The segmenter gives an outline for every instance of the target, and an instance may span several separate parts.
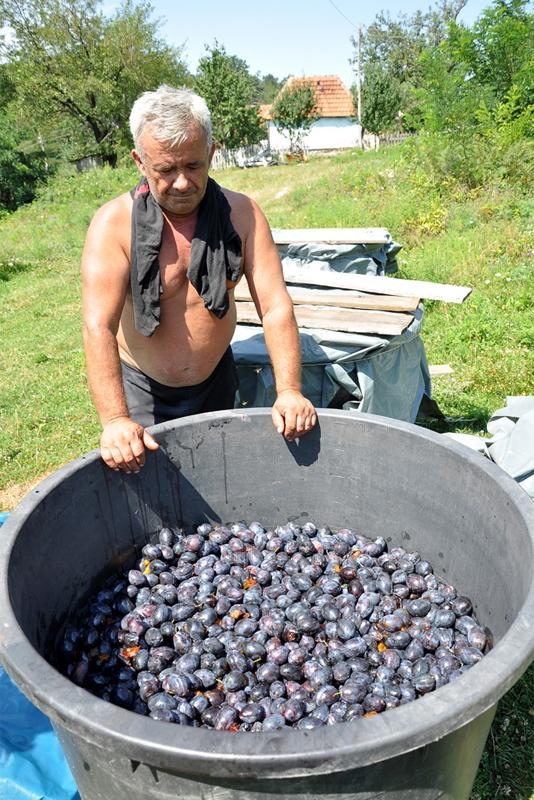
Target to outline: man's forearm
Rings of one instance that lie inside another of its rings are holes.
[[[86,361],[86,368],[89,386],[95,407],[103,427],[112,420],[121,417],[130,416],[124,393],[117,342],[114,334],[109,329],[89,330],[84,328],[84,342]]]
[[[287,309],[283,307],[271,310],[264,315],[262,321],[266,345],[269,353],[275,379],[277,394],[289,389],[299,391],[301,387],[301,359],[299,334],[292,308]]]

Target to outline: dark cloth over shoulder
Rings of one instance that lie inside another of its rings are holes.
[[[226,281],[236,281],[240,275],[242,249],[241,240],[230,220],[231,207],[218,184],[209,177],[205,194],[199,207],[195,231],[191,244],[190,263],[186,276],[203,300],[205,307],[219,318],[224,317],[230,307]],[[131,193],[133,198],[130,277],[135,329],[146,336],[151,336],[160,323],[160,295],[162,290],[159,267],[159,256],[164,222],[161,208],[152,195],[144,176]]]

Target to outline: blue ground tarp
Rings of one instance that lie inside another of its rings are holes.
[[[0,764],[0,800],[79,800],[77,789],[55,733],[47,717],[31,704],[12,682],[0,666]]]
[[[79,800],[77,789],[55,733],[47,717],[31,704],[13,683],[0,665],[0,800]],[[8,515],[4,512],[0,512],[0,528]]]

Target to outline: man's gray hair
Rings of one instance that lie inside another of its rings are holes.
[[[161,142],[169,142],[172,147],[178,146],[190,137],[192,126],[198,125],[205,132],[208,149],[212,143],[212,132],[210,112],[204,99],[187,88],[177,89],[167,85],[161,85],[157,90],[144,92],[135,102],[132,108],[129,121],[135,148],[142,155],[142,148],[140,140],[144,132],[149,128],[151,136]]]

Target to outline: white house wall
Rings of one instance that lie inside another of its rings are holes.
[[[349,118],[321,118],[312,124],[310,129],[303,138],[303,146],[310,150],[340,149],[358,146],[361,140],[361,126]],[[278,131],[273,122],[269,121],[268,133],[270,149],[275,150],[289,150],[289,138]]]

